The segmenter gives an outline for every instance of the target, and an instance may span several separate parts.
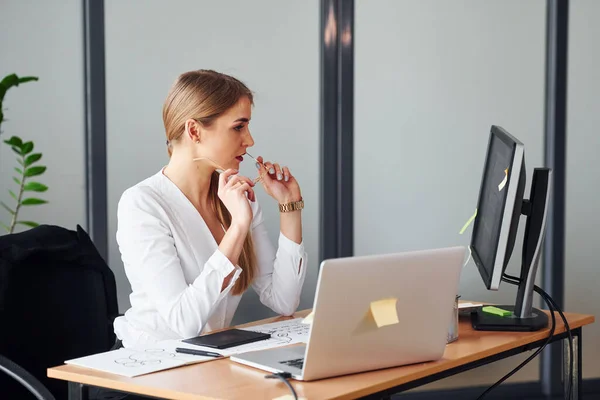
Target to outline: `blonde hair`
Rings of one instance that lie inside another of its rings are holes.
[[[219,117],[245,96],[253,104],[253,95],[244,83],[230,76],[210,70],[197,70],[184,73],[179,76],[171,88],[163,106],[163,119],[167,141],[168,153],[170,157],[172,153],[172,143],[181,137],[185,129],[185,121],[192,118],[207,128]],[[257,264],[252,237],[249,231],[246,237],[238,263],[242,272],[231,290],[234,295],[241,295],[251,284],[256,274]],[[219,177],[218,172],[213,172],[210,183],[209,198],[219,221],[227,230],[231,224],[231,215],[217,194]]]

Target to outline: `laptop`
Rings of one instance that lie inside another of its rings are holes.
[[[428,250],[391,254],[337,258],[323,261],[320,268],[313,308],[313,319],[306,344],[250,352],[231,356],[232,361],[274,373],[287,372],[296,380],[308,381],[337,376],[442,359],[447,341],[447,334],[452,320],[462,267],[465,257],[465,247],[450,247]],[[381,299],[388,305],[387,309],[372,310],[372,304],[381,304]]]

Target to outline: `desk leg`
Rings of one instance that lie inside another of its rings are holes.
[[[573,370],[571,376],[569,372],[570,359],[569,342],[568,338],[563,340],[563,385],[565,393],[565,398],[573,400],[578,400],[582,399],[582,351],[581,332],[581,328],[572,330],[573,344]],[[567,390],[570,376],[573,378],[573,386],[571,389],[571,398]]]
[[[85,385],[75,382],[68,382],[68,400],[89,400],[89,386]]]

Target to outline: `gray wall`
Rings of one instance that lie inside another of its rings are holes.
[[[456,0],[449,2],[426,0],[416,1],[373,0],[356,2],[355,153],[355,254],[369,254],[469,244],[471,228],[462,236],[457,233],[475,210],[488,137],[491,124],[501,125],[525,143],[527,173],[530,180],[533,167],[542,165],[545,25],[545,0],[494,1]],[[498,292],[487,291],[472,259],[462,272],[460,291],[463,299],[514,304],[516,289],[504,284]],[[431,385],[426,388],[473,385],[492,383],[519,363],[517,357]],[[538,357],[514,377],[511,381],[529,381],[538,379]],[[518,241],[509,268],[513,273],[519,265],[521,245]],[[522,217],[519,236],[523,234],[525,221]]]
[[[121,310],[128,308],[130,287],[125,276],[115,238],[117,201],[125,189],[157,171],[168,162],[161,113],[162,105],[170,86],[178,74],[188,70],[204,68],[229,73],[246,82],[255,93],[255,107],[250,128],[256,142],[250,153],[286,163],[300,182],[306,207],[303,212],[304,240],[309,256],[308,272],[300,306],[306,308],[311,307],[317,278],[318,236],[319,74],[319,9],[317,0],[290,3],[273,0],[261,2],[259,8],[255,2],[239,1],[222,2],[185,0],[167,3],[159,0],[144,2],[144,8],[135,3],[107,0],[106,5],[107,144],[110,264],[118,278],[119,301]],[[261,305],[253,290],[245,294],[233,322],[242,322],[271,315],[268,309]],[[257,195],[262,205],[272,239],[275,244],[279,230],[279,213],[276,202],[259,189]],[[255,177],[255,169],[248,163],[242,166],[242,172]]]
[[[43,156],[38,165],[47,165],[47,172],[35,180],[48,185],[50,190],[36,197],[49,200],[47,205],[23,207],[18,219],[60,225],[74,230],[79,223],[85,228],[84,120],[83,91],[83,63],[82,8],[80,0],[66,0],[59,2],[36,2],[29,0],[2,0],[0,7],[0,79],[13,72],[20,76],[34,75],[39,77],[39,81],[26,83],[8,91],[4,101],[6,122],[2,126],[2,142],[15,134],[26,141],[32,140],[35,145],[34,152],[41,152]],[[7,145],[0,143],[0,200],[13,207],[14,201],[9,195],[8,190],[16,191],[18,187],[13,181],[14,169],[17,165],[15,155]],[[0,220],[7,225],[10,221],[10,215],[0,207]],[[18,232],[25,227],[19,226]]]
[[[600,38],[600,26],[596,23],[600,15],[600,2],[593,0],[574,0],[571,5],[569,41],[568,99],[567,128],[567,194],[565,271],[566,309],[574,312],[600,315],[600,292],[598,288],[598,266],[600,259],[598,252],[600,217],[598,197],[600,196],[600,169],[598,165],[600,145],[600,47],[597,43]],[[584,377],[600,377],[600,369],[600,324],[596,323],[584,329],[584,349],[583,365]]]

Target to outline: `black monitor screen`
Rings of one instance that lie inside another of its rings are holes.
[[[513,162],[516,147],[510,139],[502,137],[501,133],[493,130],[490,138],[480,190],[477,212],[472,233],[471,244],[476,262],[487,286],[490,287],[500,236],[501,228],[511,172],[510,168]]]

